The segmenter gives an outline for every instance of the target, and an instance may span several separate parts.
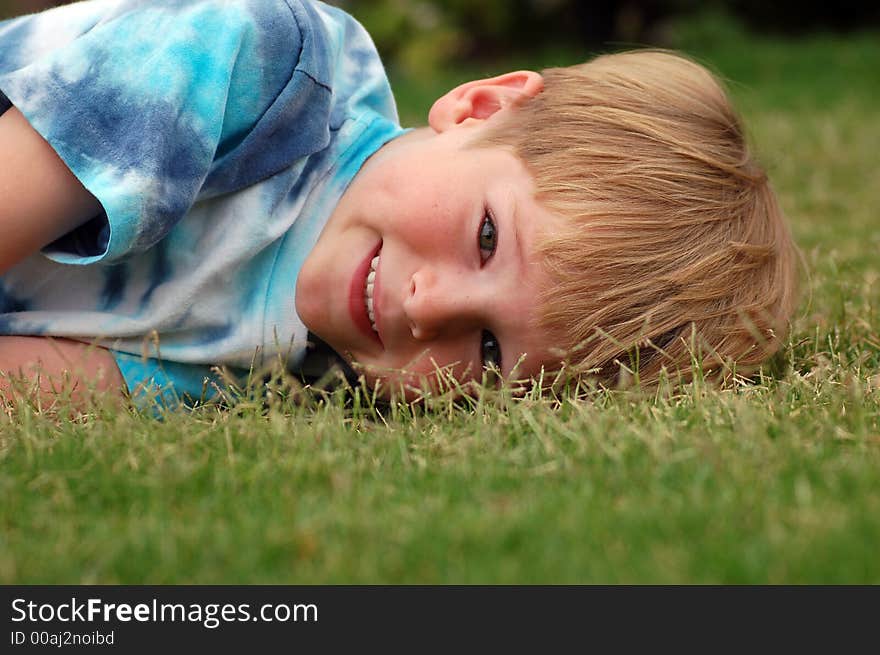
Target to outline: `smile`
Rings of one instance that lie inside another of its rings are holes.
[[[377,302],[379,295],[379,286],[377,278],[377,271],[382,245],[381,240],[367,255],[356,268],[350,282],[348,298],[348,308],[352,321],[359,332],[377,344],[384,347],[379,332],[379,319]]]
[[[378,330],[376,326],[375,317],[373,295],[374,297],[374,288],[376,275],[376,271],[379,261],[378,253],[370,262],[370,271],[366,278],[364,290],[364,301],[372,329],[378,334]]]

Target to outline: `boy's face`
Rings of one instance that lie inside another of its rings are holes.
[[[296,293],[296,309],[307,327],[349,361],[360,365],[371,385],[381,377],[396,387],[401,382],[418,386],[426,376],[430,382],[437,367],[449,367],[457,380],[480,379],[485,366],[495,363],[504,375],[530,376],[551,360],[551,346],[536,327],[536,297],[548,282],[534,252],[540,229],[550,229],[558,219],[533,198],[533,179],[522,163],[505,148],[469,146],[490,125],[486,119],[457,115],[445,124],[435,105],[431,117],[432,127],[412,132],[386,145],[368,161],[341,199],[299,274]]]

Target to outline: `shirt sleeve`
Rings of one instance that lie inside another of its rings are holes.
[[[215,402],[224,400],[224,392],[228,390],[228,382],[218,373],[216,368],[209,365],[189,364],[130,354],[115,350],[111,352],[122,375],[130,398],[134,405],[142,409],[173,409],[183,406],[191,407],[202,403]],[[246,379],[248,372],[237,369],[228,371],[237,380]]]
[[[99,199],[105,213],[46,248],[43,253],[56,261],[75,264],[110,263],[147,249],[163,238],[199,198],[234,191],[264,179],[326,140],[326,124],[311,124],[300,110],[314,99],[329,103],[329,91],[298,67],[305,38],[292,3],[272,0],[118,0],[92,0],[0,23],[0,90],[50,144],[85,187]]]

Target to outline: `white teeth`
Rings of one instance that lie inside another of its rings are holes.
[[[376,275],[376,270],[379,260],[379,254],[371,260],[370,267],[371,269],[366,279],[364,294],[364,300],[369,320],[374,331],[378,332],[375,322],[375,315],[373,305],[374,286]]]

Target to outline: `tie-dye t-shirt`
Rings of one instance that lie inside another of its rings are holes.
[[[246,368],[280,357],[292,368],[300,362],[308,333],[294,310],[296,275],[342,193],[369,155],[401,132],[388,82],[371,40],[362,27],[340,9],[302,0],[92,0],[0,23],[0,113],[13,104],[57,152],[84,186],[99,199],[105,212],[0,276],[0,334],[66,336],[111,347],[130,390],[149,383],[198,397],[212,365]]]

